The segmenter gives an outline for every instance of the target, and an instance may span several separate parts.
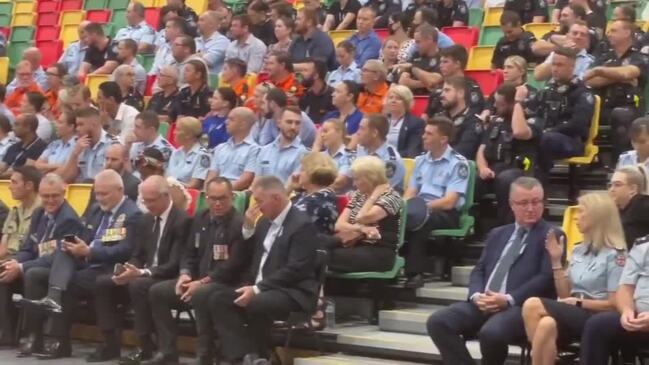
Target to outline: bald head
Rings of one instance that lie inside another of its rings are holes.
[[[238,138],[245,138],[249,133],[254,123],[256,118],[254,112],[250,109],[246,107],[237,107],[232,109],[228,115],[228,122],[226,126],[227,130],[229,134]]]
[[[34,47],[30,47],[25,50],[23,54],[23,60],[27,61],[31,64],[33,69],[36,70],[40,65],[41,60],[42,56],[40,51],[38,48]]]
[[[199,30],[204,37],[210,35],[219,28],[221,21],[221,16],[218,12],[209,10],[200,15],[198,25]]]
[[[113,144],[106,150],[105,157],[105,168],[115,171],[121,175],[124,171],[127,157],[127,151],[123,144]]]
[[[171,198],[169,192],[169,185],[165,177],[158,175],[152,175],[147,178],[140,184],[139,189],[140,197],[150,213],[155,216],[160,216],[165,212],[171,203]]]
[[[121,176],[116,172],[112,170],[104,170],[95,176],[94,190],[96,200],[100,207],[104,211],[109,211],[113,209],[121,202],[124,197],[124,188]]]

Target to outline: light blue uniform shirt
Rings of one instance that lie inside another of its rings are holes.
[[[427,203],[444,197],[447,192],[455,192],[459,194],[459,198],[456,203],[455,208],[460,209],[464,204],[469,178],[469,165],[466,159],[461,155],[448,146],[446,150],[442,156],[436,160],[432,158],[429,152],[416,157],[413,172],[409,182],[409,187],[417,190],[418,196],[424,199]]]
[[[41,91],[45,92],[49,90],[49,84],[48,86],[47,76],[42,66],[38,66],[40,67],[34,71],[33,76],[34,80],[41,89]],[[17,80],[15,77],[11,82],[6,88],[6,95],[9,95],[14,92],[17,86]]]
[[[172,152],[166,171],[166,175],[175,177],[179,181],[187,185],[193,178],[202,180],[206,179],[210,162],[210,155],[208,151],[197,142],[187,153],[181,148],[180,148]]]
[[[220,144],[213,149],[210,171],[215,171],[220,176],[232,181],[236,181],[245,172],[250,172],[255,173],[257,166],[257,160],[260,148],[250,135],[236,145],[231,137],[227,142]]]
[[[256,176],[266,176],[270,175],[279,178],[283,183],[287,183],[291,176],[299,171],[301,166],[301,159],[308,151],[297,136],[288,146],[282,147],[280,145],[281,135],[270,144],[261,148],[258,155],[255,171]]]
[[[143,152],[146,148],[151,147],[155,148],[161,152],[164,157],[166,162],[165,166],[167,166],[170,160],[171,155],[175,149],[166,139],[159,135],[152,143],[147,145],[143,142],[135,142],[133,143],[129,152],[129,157],[131,161],[132,166],[136,166],[138,158]],[[135,176],[139,178],[139,174]]]
[[[586,299],[592,299],[603,300],[608,298],[608,293],[617,291],[624,265],[626,256],[625,252],[606,247],[602,248],[597,254],[593,253],[588,244],[578,244],[573,248],[569,269],[570,280],[572,285],[571,292],[571,296]]]
[[[156,33],[144,20],[138,24],[133,26],[128,25],[124,28],[119,29],[114,38],[114,41],[118,42],[124,39],[131,39],[138,43],[142,43],[147,44],[154,45]]]
[[[9,121],[12,126],[15,124],[15,117],[13,113],[5,104],[1,103],[0,104],[0,114],[4,115]]]
[[[229,45],[230,41],[224,36],[217,31],[216,31],[206,40],[202,37],[195,38],[196,48],[197,53],[204,59],[208,66],[210,74],[217,74],[221,72],[224,63],[226,51]]]
[[[649,312],[649,245],[648,241],[649,235],[638,239],[630,251],[619,281],[619,285],[635,285],[634,295],[635,306],[638,313]]]
[[[274,141],[280,135],[280,131],[275,121],[271,119],[267,119],[265,122],[261,123],[258,122],[253,125],[250,134],[257,143],[261,146],[267,145]],[[317,131],[315,125],[310,117],[303,111],[301,113],[301,123],[299,136],[304,146],[310,148],[313,144],[315,140]]]
[[[619,157],[616,168],[619,168],[627,166],[635,166],[639,164],[640,163],[638,160],[637,151],[633,150],[631,150],[621,154]],[[649,158],[648,160],[644,162],[645,166],[649,168]]]
[[[79,158],[78,164],[79,174],[77,178],[77,182],[83,182],[87,180],[94,180],[94,177],[100,172],[104,170],[105,160],[105,152],[110,145],[120,143],[118,138],[109,134],[104,130],[102,130],[99,140],[94,146],[83,151]]]
[[[45,158],[48,164],[61,165],[65,164],[69,158],[77,142],[77,138],[75,135],[66,142],[60,139],[55,140],[48,144],[47,148],[43,152],[39,158]]]
[[[354,158],[355,158],[355,154],[351,151],[347,150],[343,144],[332,156],[327,150],[321,152],[333,159],[336,164],[337,168],[338,168],[339,174],[347,176],[351,168],[351,164]]]
[[[13,133],[9,133],[11,134],[0,141],[0,161],[4,158],[7,152],[7,150],[10,146],[19,141],[14,135],[13,137]]]
[[[159,45],[157,50],[155,54],[154,61],[148,75],[159,75],[160,71],[164,66],[172,64],[175,60],[172,54],[170,45],[168,42],[164,42]]]
[[[378,59],[381,49],[381,41],[375,31],[372,30],[368,35],[363,38],[357,33],[353,34],[348,40],[354,45],[356,49],[355,54],[355,61],[361,68],[367,60],[372,59]]]
[[[443,33],[438,29],[438,48],[440,49],[447,48],[455,44],[453,40],[447,35]],[[417,51],[417,47],[415,42],[413,40],[406,52],[407,54],[407,59],[411,59]]]
[[[386,163],[386,173],[392,187],[400,192],[403,192],[403,182],[405,175],[405,167],[402,158],[395,147],[386,142],[374,152],[370,154],[363,146],[359,145],[357,149],[356,158],[372,155],[378,157]],[[352,178],[351,169],[345,172],[345,176]]]
[[[353,81],[360,84],[361,73],[361,69],[357,66],[356,62],[352,62],[349,67],[344,69],[341,65],[335,70],[329,73],[327,77],[327,84],[334,87],[342,81],[346,80]]]
[[[592,55],[588,54],[586,50],[582,49],[577,55],[574,68],[573,75],[581,80],[586,72],[590,67],[594,60],[594,58]],[[553,59],[554,51],[548,55],[548,56],[544,62],[546,64],[551,65],[552,59]]]
[[[64,64],[67,68],[68,74],[72,75],[76,75],[80,68],[81,63],[85,57],[87,46],[82,46],[79,41],[75,41],[70,44],[65,50],[58,61],[60,63]]]

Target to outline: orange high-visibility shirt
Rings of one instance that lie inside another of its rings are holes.
[[[42,91],[39,87],[36,82],[32,82],[28,87],[16,87],[13,93],[7,96],[5,100],[5,105],[17,116],[21,114],[19,109],[24,95],[28,92],[38,92],[42,93]]]
[[[359,110],[365,114],[374,113],[382,113],[385,100],[387,93],[389,88],[387,83],[385,83],[378,87],[374,92],[370,92],[366,90],[360,93],[357,104]]]
[[[285,80],[277,82],[272,82],[272,80],[268,80],[272,83],[278,88],[282,89],[289,97],[293,96],[297,98],[301,97],[304,91],[304,89],[300,82],[296,78],[294,73],[290,73],[288,77]]]

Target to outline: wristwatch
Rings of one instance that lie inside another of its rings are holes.
[[[583,300],[581,299],[577,299],[576,304],[577,307],[582,308],[583,302]]]

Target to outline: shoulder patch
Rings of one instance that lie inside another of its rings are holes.
[[[205,155],[202,155],[200,159],[200,166],[203,168],[208,168],[210,164],[210,160],[209,156]]]
[[[467,179],[469,175],[468,166],[466,162],[462,162],[459,166],[458,171],[458,176],[462,179]]]
[[[396,164],[392,161],[387,161],[386,164],[386,176],[390,179],[395,175],[396,171]]]

